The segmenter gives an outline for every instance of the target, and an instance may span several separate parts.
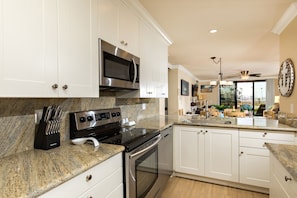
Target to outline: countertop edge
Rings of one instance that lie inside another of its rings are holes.
[[[297,180],[297,162],[294,163],[294,160],[288,158],[297,157],[297,145],[276,144],[274,143],[264,143],[273,155],[287,171],[293,178],[296,182]],[[295,159],[297,158],[292,158]]]

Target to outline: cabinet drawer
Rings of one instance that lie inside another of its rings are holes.
[[[286,193],[288,196],[293,198],[297,197],[297,190],[296,185],[297,187],[297,181],[292,178],[292,177],[287,171],[276,158],[272,155],[271,155],[270,159],[271,163],[272,175],[277,181],[282,189],[284,189]],[[290,178],[292,180],[287,180],[286,182],[286,178]]]
[[[78,197],[81,198],[86,198],[91,197],[96,198],[96,197],[100,198],[111,197],[116,197],[118,198],[123,197],[123,186],[122,182],[123,172],[121,168],[118,169],[118,170],[107,178],[100,182],[94,186],[89,190]]]
[[[265,142],[270,143],[287,144],[294,144],[294,142],[290,141],[271,140],[267,139],[262,139],[246,138],[242,138],[241,136],[240,141],[240,147],[246,147],[257,148],[261,148],[265,149],[266,148],[265,143]]]
[[[261,130],[240,130],[240,138],[244,137],[249,138],[261,139],[268,140],[277,140],[286,141],[290,141],[294,142],[295,138],[295,133],[293,132],[276,132]]]
[[[63,197],[61,196],[67,194],[67,197],[76,197],[81,194],[85,192],[101,181],[107,178],[119,169],[123,170],[122,169],[122,153],[120,153],[115,156],[86,171],[75,177],[70,180],[67,181],[53,189],[42,195],[40,197],[44,198],[59,197]],[[120,181],[122,182],[122,177]]]

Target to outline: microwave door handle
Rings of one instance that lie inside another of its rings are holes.
[[[134,58],[132,58],[133,65],[134,67],[134,71],[133,84],[136,82],[137,74],[138,73],[137,70],[137,66],[135,62]]]

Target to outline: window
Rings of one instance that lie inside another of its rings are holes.
[[[220,105],[223,105],[228,106],[231,108],[236,107],[234,108],[239,108],[243,111],[244,110],[253,110],[253,115],[259,116],[263,116],[263,111],[266,107],[266,81],[251,81],[247,82],[235,82],[233,86],[220,86]]]

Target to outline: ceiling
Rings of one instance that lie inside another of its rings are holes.
[[[173,65],[182,65],[201,81],[217,80],[220,67],[216,64],[209,58],[214,56],[222,59],[221,63],[223,79],[240,79],[240,71],[247,70],[251,73],[262,73],[260,78],[255,77],[249,79],[265,79],[277,76],[280,64],[279,45],[279,35],[270,32],[277,23],[291,3],[297,0],[182,0],[139,0],[142,5],[146,8],[167,34],[173,42],[169,49],[169,62]],[[213,35],[208,32],[212,29],[216,29],[219,31]]]

